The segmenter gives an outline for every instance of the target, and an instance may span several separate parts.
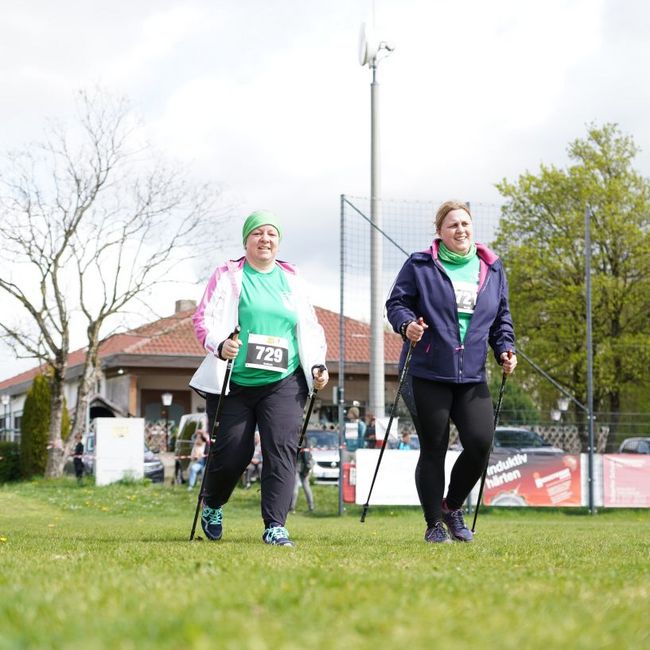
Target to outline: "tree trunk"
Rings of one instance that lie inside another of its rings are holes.
[[[45,474],[45,478],[57,478],[62,476],[65,459],[65,455],[61,433],[64,403],[63,388],[65,376],[65,364],[62,364],[59,368],[55,368],[50,380],[51,396],[48,456]]]

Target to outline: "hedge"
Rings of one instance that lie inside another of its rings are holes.
[[[0,483],[19,480],[21,478],[20,465],[20,447],[18,442],[0,441]]]

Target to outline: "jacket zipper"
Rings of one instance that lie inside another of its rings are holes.
[[[464,346],[460,340],[460,326],[458,322],[458,318],[456,318],[457,338],[459,344],[454,350],[459,353],[458,364],[458,377],[459,381],[462,381],[463,371],[463,364]],[[444,276],[451,287],[453,297],[455,303],[455,293],[451,279],[447,274],[443,266],[437,261],[436,261]],[[487,278],[485,284],[487,284]],[[478,301],[478,294],[477,299]]]
[[[487,286],[489,283],[491,277],[490,273],[493,267],[489,266],[487,274],[485,280],[482,286],[478,289],[474,310],[475,312],[478,305],[478,301],[481,294],[485,291]],[[468,334],[472,326],[473,317],[470,321],[466,335]]]

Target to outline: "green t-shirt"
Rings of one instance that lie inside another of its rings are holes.
[[[240,339],[243,343],[233,365],[232,381],[243,386],[260,386],[278,381],[292,374],[299,365],[298,345],[296,336],[297,314],[293,302],[293,298],[284,272],[277,266],[269,273],[258,272],[246,262],[243,268],[242,288],[239,303],[239,324],[241,328]]]
[[[478,256],[474,254],[466,263],[456,264],[440,259],[441,263],[445,269],[452,282],[456,298],[458,319],[460,335],[460,342],[463,343],[473,314],[476,302],[478,287],[480,266],[480,262]]]

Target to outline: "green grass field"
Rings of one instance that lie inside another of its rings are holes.
[[[376,648],[518,648],[631,648],[650,648],[650,511],[627,510],[598,513],[494,509],[480,514],[475,544],[428,545],[423,542],[424,526],[419,508],[371,508],[365,525],[359,523],[360,507],[349,506],[344,517],[337,517],[337,489],[316,486],[317,513],[308,515],[302,499],[287,525],[298,546],[294,549],[267,546],[262,543],[258,491],[238,490],[224,511],[225,534],[222,542],[187,541],[196,501],[185,489],[141,484],[78,487],[73,480],[0,486],[0,648],[179,648],[233,649]]]

